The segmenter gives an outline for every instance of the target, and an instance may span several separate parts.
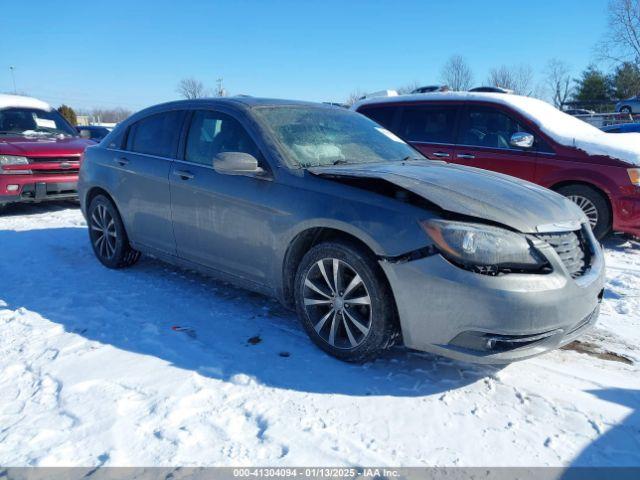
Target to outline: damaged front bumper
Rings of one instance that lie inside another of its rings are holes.
[[[589,268],[582,276],[573,279],[552,247],[545,247],[542,251],[552,265],[552,272],[544,274],[511,273],[494,276],[485,275],[458,268],[439,254],[401,261],[380,260],[389,281],[396,301],[404,342],[407,347],[439,354],[461,360],[483,363],[505,363],[530,357],[561,346],[575,339],[596,322],[603,293],[604,277],[604,258],[600,247],[589,232],[594,247]]]

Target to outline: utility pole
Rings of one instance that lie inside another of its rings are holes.
[[[224,89],[223,82],[223,78],[218,78],[216,82],[217,84],[216,96],[221,97],[227,96],[226,95],[226,90]]]
[[[14,66],[9,66],[9,67],[11,74],[12,77],[14,94],[17,94],[17,92],[15,80],[15,76],[14,72],[15,68]]]

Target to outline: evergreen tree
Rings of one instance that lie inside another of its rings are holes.
[[[581,102],[580,107],[587,108],[598,111],[605,111],[610,110],[610,106],[601,102],[611,102],[613,95],[611,82],[609,77],[599,70],[594,65],[590,65],[587,69],[583,71],[580,78],[575,80],[576,86],[574,97],[574,101]]]
[[[68,106],[63,104],[57,109],[58,111],[71,125],[76,126],[77,124],[77,116],[75,112],[72,108]]]

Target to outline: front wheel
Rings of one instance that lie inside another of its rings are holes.
[[[89,234],[93,251],[100,262],[108,268],[117,269],[130,266],[138,261],[141,254],[130,246],[122,220],[113,202],[103,195],[97,195],[91,202],[88,211]]]
[[[608,201],[602,194],[593,188],[586,185],[570,185],[559,188],[557,191],[578,205],[584,212],[597,239],[601,240],[611,231],[611,213]]]
[[[345,242],[328,242],[314,246],[303,258],[298,268],[295,281],[295,299],[298,316],[303,326],[314,343],[328,353],[344,361],[359,362],[373,359],[391,345],[396,335],[392,294],[375,260],[358,246]]]

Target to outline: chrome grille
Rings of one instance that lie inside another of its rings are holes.
[[[67,157],[28,157],[29,163],[34,174],[76,174],[79,170],[79,156],[69,156]],[[52,165],[55,164],[67,164],[65,167],[61,168]]]
[[[538,238],[542,239],[552,246],[570,274],[572,278],[577,278],[581,276],[588,270],[590,263],[590,253],[582,232],[581,230],[573,232],[554,233],[546,234],[539,234]]]

